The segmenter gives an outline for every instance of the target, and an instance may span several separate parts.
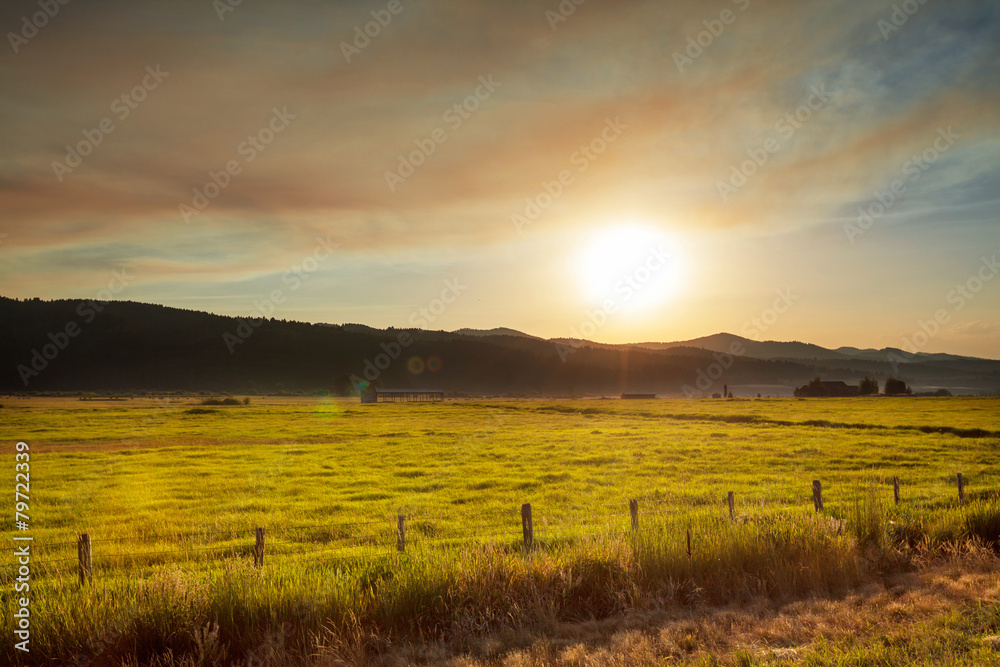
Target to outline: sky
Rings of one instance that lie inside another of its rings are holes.
[[[711,2],[410,0],[342,2],[5,0],[0,15],[5,42],[0,48],[0,295],[20,298],[125,299],[241,316],[438,329],[509,327],[542,337],[582,337],[608,343],[683,340],[724,331],[760,340],[798,340],[829,346],[886,347],[1000,358],[1000,4],[995,2],[715,0]]]

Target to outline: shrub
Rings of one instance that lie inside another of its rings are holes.
[[[210,406],[236,406],[241,404],[240,399],[230,398],[226,398],[224,399],[205,399],[200,402],[201,405]]]
[[[911,388],[907,386],[904,381],[894,378],[888,378],[885,383],[885,395],[907,395],[912,393]]]

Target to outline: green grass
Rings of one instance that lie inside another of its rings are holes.
[[[859,399],[728,401],[504,401],[362,406],[352,401],[255,399],[249,404],[200,409],[196,398],[161,405],[141,399],[99,405],[66,399],[5,401],[0,434],[5,442],[27,441],[31,446],[32,591],[37,619],[34,660],[86,655],[153,657],[155,646],[186,654],[212,639],[202,629],[217,623],[220,641],[243,652],[287,626],[293,634],[281,640],[302,649],[324,625],[347,637],[452,636],[460,629],[617,613],[638,606],[834,591],[861,581],[873,568],[893,566],[864,556],[892,545],[998,538],[997,459],[1000,399]],[[93,538],[95,582],[82,591],[75,582],[75,535],[84,531]],[[536,549],[526,556],[521,548],[520,506],[527,501],[533,508]],[[249,566],[255,526],[267,529],[267,556],[261,572]],[[407,515],[407,555],[394,554],[397,513]],[[819,519],[812,513],[811,480],[822,480],[826,512]],[[641,534],[629,536],[629,498],[639,498]],[[958,508],[955,472],[964,473],[970,502]],[[724,502],[728,490],[736,492],[738,520],[730,524]],[[891,505],[893,474],[900,476],[903,504]],[[0,602],[9,610],[12,596],[7,567]],[[692,528],[692,559],[686,556],[686,529]]]

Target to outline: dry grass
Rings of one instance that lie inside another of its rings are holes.
[[[129,658],[122,666],[191,667],[232,664],[250,667],[402,667],[412,665],[444,665],[450,667],[638,667],[679,664],[702,665],[1000,665],[1000,560],[995,551],[970,543],[924,551],[916,559],[918,570],[880,577],[841,593],[782,598],[760,596],[738,604],[675,604],[660,608],[636,607],[604,619],[562,622],[553,614],[536,616],[534,624],[487,631],[469,624],[445,640],[412,636],[400,640],[358,625],[325,628],[309,636],[310,651],[290,649],[288,633],[273,631],[240,661],[230,661],[216,626],[191,627],[196,649],[176,658],[168,651],[144,663]]]
[[[786,664],[844,664],[873,665],[913,664],[1000,665],[1000,561],[992,551],[970,546],[961,549],[924,554],[924,565],[916,572],[892,575],[837,597],[815,596],[788,602],[761,597],[744,604],[716,606],[705,605],[656,611],[635,611],[606,620],[572,623],[556,623],[530,631],[480,637],[462,655],[446,645],[396,647],[377,657],[357,654],[342,646],[324,646],[309,665],[321,666],[375,664],[389,666],[436,664],[458,667],[639,667],[668,664],[725,665]]]

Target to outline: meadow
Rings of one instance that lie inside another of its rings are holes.
[[[490,400],[419,404],[360,405],[356,400],[252,397],[247,405],[205,406],[197,396],[114,400],[0,398],[0,433],[7,447],[24,440],[31,451],[33,654],[15,658],[25,663],[77,659],[103,664],[138,655],[141,664],[183,659],[210,665],[214,655],[253,664],[288,664],[288,656],[356,656],[362,665],[393,642],[414,636],[446,641],[554,618],[565,620],[609,617],[631,609],[842,591],[870,579],[872,572],[905,569],[906,549],[999,540],[1000,398],[923,398],[707,400]],[[76,537],[81,532],[92,536],[94,581],[81,589],[77,582]],[[1,573],[4,633],[10,637],[13,563]],[[535,545],[529,552],[522,547],[521,504],[532,504]],[[266,529],[265,567],[253,569],[254,528]],[[406,553],[396,553],[396,516],[406,516]],[[824,512],[814,512],[811,483],[823,481]],[[638,499],[640,531],[632,533],[628,500]],[[891,477],[899,477],[902,504],[892,505]],[[736,521],[728,519],[727,492],[736,494]],[[966,503],[958,503],[957,472],[965,478]],[[9,543],[14,533],[6,523],[2,538]]]

